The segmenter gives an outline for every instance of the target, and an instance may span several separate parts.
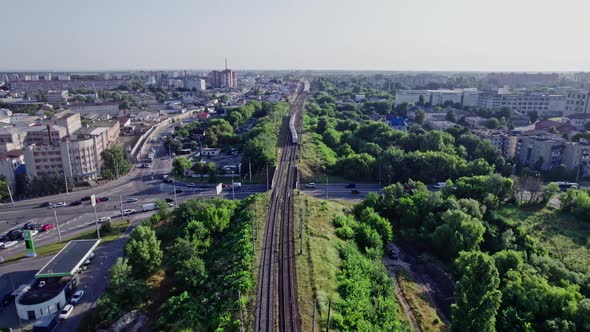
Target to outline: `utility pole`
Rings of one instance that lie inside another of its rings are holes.
[[[312,332],[315,332],[315,321],[316,311],[317,299],[314,299],[314,302],[312,314]]]
[[[97,214],[96,209],[96,200],[95,195],[92,195],[92,204],[94,212],[95,218],[95,222],[97,234],[97,239],[100,239],[100,231]]]
[[[331,298],[329,301],[328,314],[327,319],[326,332],[329,332],[330,326],[331,307]]]
[[[66,195],[68,196],[69,194],[68,181],[65,170],[64,171],[64,179],[65,183]]]
[[[231,175],[232,186],[231,184],[232,190],[232,199],[235,200],[235,196],[234,183],[234,174],[232,170]]]
[[[123,217],[123,206],[122,195],[120,195],[120,207],[121,217]]]
[[[59,242],[62,242],[62,238],[59,224],[55,208],[53,208],[54,216],[55,218],[56,226],[58,234]]]
[[[266,191],[270,190],[269,189],[269,178],[268,163],[266,165]]]
[[[251,165],[251,161],[249,157],[248,161],[249,167],[249,175],[250,183],[252,183],[252,176]]]
[[[177,205],[177,197],[176,190],[175,181],[176,180],[172,179],[173,183],[173,187],[174,199],[174,206],[176,209]]]
[[[11,200],[11,204],[14,205],[14,202],[10,186],[7,180],[6,184],[9,195]]]

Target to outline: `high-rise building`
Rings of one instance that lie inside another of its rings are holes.
[[[227,68],[227,58],[225,64],[225,69],[221,71],[213,70],[208,76],[208,82],[210,87],[214,89],[217,88],[233,88],[237,87],[237,73],[232,70]]]
[[[565,106],[565,114],[582,113],[589,113],[590,95],[589,90],[584,92],[572,92],[567,94]]]

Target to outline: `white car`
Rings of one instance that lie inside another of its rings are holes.
[[[106,222],[107,221],[111,221],[111,217],[102,217],[97,221],[100,223]]]
[[[31,237],[32,236],[34,236],[38,234],[40,232],[37,230],[30,230]]]
[[[73,306],[72,304],[68,304],[60,311],[59,318],[60,319],[67,319],[72,312],[74,307]]]
[[[84,294],[84,291],[82,290],[77,290],[72,296],[70,302],[71,304],[75,304],[79,303],[81,299]]]
[[[138,201],[138,199],[136,198],[129,198],[124,202],[127,203],[133,203]]]
[[[123,214],[127,214],[128,215],[136,213],[136,210],[134,209],[125,209],[122,212]]]
[[[304,186],[307,188],[315,188],[316,186],[316,184],[314,183],[309,183]]]
[[[18,244],[18,241],[9,241],[2,243],[0,246],[0,248],[2,248],[4,249],[12,247]]]
[[[52,205],[54,206],[51,207],[55,208],[58,208],[67,206],[66,202],[58,202]]]
[[[168,203],[168,207],[171,208],[175,207],[174,206],[174,203]]]

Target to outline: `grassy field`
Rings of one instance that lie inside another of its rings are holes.
[[[430,304],[428,296],[419,285],[415,282],[407,271],[403,269],[398,269],[397,271],[399,284],[408,303],[422,331],[427,332],[431,332],[448,331],[448,326],[440,319],[435,310]]]
[[[528,208],[504,207],[499,212],[500,215],[511,219],[520,226],[524,228],[526,232],[539,241],[539,245],[547,251],[551,256],[556,258],[563,262],[570,269],[580,272],[586,272],[590,263],[590,223],[577,220],[573,217],[558,210],[553,211],[545,208],[540,208],[534,209]]]
[[[295,191],[295,220],[300,221],[300,211],[303,211],[304,218],[303,239],[303,253],[299,255],[301,243],[298,233],[300,227],[296,227],[297,233],[295,237],[297,257],[296,263],[297,269],[299,305],[302,324],[302,331],[311,331],[311,321],[313,309],[314,298],[317,299],[316,320],[316,331],[326,328],[328,305],[329,300],[339,300],[337,289],[337,273],[340,269],[340,259],[337,247],[343,242],[335,234],[330,220],[335,215],[345,215],[351,207],[338,202],[317,199]],[[340,314],[332,306],[332,318]]]
[[[38,256],[44,256],[53,255],[60,251],[68,242],[73,240],[96,239],[96,231],[88,231],[73,237],[65,238],[63,241],[51,244],[36,248],[36,252]],[[100,245],[103,245],[119,238],[125,231],[129,225],[127,221],[112,222],[112,229],[109,233],[105,234],[101,234],[101,241]],[[5,260],[5,264],[6,263],[14,261],[21,259],[25,257],[25,253],[20,253],[9,258]]]

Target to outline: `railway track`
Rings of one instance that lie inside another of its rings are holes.
[[[276,316],[276,301],[278,298],[278,327],[280,331],[300,331],[300,323],[298,306],[295,261],[294,230],[294,210],[293,191],[297,180],[296,167],[298,152],[298,145],[292,144],[291,139],[285,139],[276,174],[276,184],[272,191],[265,228],[264,241],[261,256],[258,279],[257,302],[255,324],[254,331],[275,331],[277,327]],[[291,105],[290,110],[291,115],[295,117],[295,126],[300,132],[301,122],[301,113],[306,98],[306,94],[297,93]],[[276,257],[277,241],[279,258]],[[277,238],[277,228],[279,233]]]

